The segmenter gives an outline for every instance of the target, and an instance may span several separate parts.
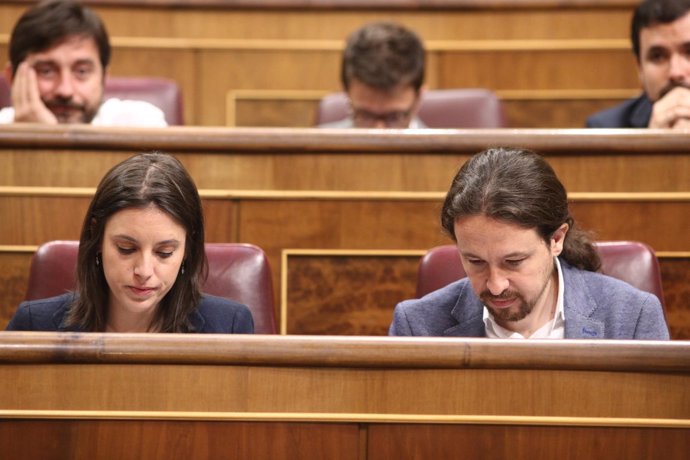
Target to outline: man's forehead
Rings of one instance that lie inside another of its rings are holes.
[[[690,42],[690,10],[686,14],[674,21],[663,23],[658,22],[652,23],[640,30],[640,41],[641,47],[648,48],[656,46],[663,47],[672,44],[676,46],[680,44]]]
[[[80,35],[72,35],[51,44],[47,47],[40,50],[33,50],[26,55],[35,59],[54,59],[56,55],[69,53],[83,56],[83,59],[92,59],[99,60],[99,50],[94,38],[90,36]]]

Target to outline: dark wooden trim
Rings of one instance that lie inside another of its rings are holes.
[[[662,372],[690,373],[690,341],[639,341],[587,340],[531,341],[474,339],[372,337],[250,336],[228,335],[140,334],[0,332],[0,363],[124,363],[175,364],[237,364],[253,366],[288,366],[404,368],[477,369],[485,368]]]
[[[238,128],[216,127],[118,128],[85,126],[61,126],[21,125],[0,125],[0,143],[3,147],[50,148],[121,150],[125,151],[160,150],[175,152],[213,152],[226,153],[240,151],[281,153],[298,151],[319,153],[328,152],[358,153],[381,152],[395,154],[409,152],[452,154],[482,151],[490,145],[503,146],[521,146],[544,152],[582,155],[613,154],[642,154],[663,152],[673,154],[687,154],[690,150],[687,134],[662,130],[599,129],[509,129],[407,130],[404,134],[396,130],[332,130],[312,128]]]

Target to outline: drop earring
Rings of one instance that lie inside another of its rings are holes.
[[[101,261],[100,260],[100,253],[97,253],[96,256],[96,261],[95,259],[96,265],[96,266],[100,266]]]
[[[181,274],[183,275],[185,273],[185,269],[184,262],[181,266],[180,273]]]

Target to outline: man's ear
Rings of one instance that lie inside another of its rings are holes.
[[[564,223],[552,234],[551,241],[551,251],[554,256],[560,255],[563,250],[564,241],[568,231],[569,231],[569,227],[568,223]]]
[[[4,76],[8,84],[11,86],[13,81],[13,68],[11,62],[8,61],[4,69]]]

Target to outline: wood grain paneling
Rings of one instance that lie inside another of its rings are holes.
[[[29,268],[33,252],[30,248],[22,251],[4,249],[0,251],[0,281],[0,330],[4,330],[19,304],[24,298],[28,284]]]
[[[135,458],[156,460],[186,459],[282,459],[286,460],[314,458],[341,460],[358,460],[359,429],[356,424],[337,424],[242,422],[148,420],[144,421],[128,420],[0,420],[0,444],[3,448],[3,455],[9,459],[44,460],[72,458],[113,459]]]
[[[518,146],[533,149],[543,154],[554,168],[569,192],[690,192],[690,146],[686,134],[649,130],[427,130],[406,132],[404,136],[394,131],[366,131],[305,129],[209,128],[125,129],[121,128],[14,126],[0,126],[0,185],[94,187],[109,168],[136,152],[158,150],[175,154],[187,167],[201,189],[376,191],[445,192],[458,168],[471,155],[490,146]]]
[[[376,447],[368,451],[368,460],[379,460],[395,458],[425,459],[434,458],[454,458],[460,451],[465,458],[484,458],[525,460],[529,459],[544,460],[560,457],[568,458],[575,452],[578,458],[605,458],[613,460],[646,459],[661,451],[665,459],[684,459],[690,445],[690,440],[685,429],[671,430],[650,428],[618,427],[595,428],[591,427],[552,427],[524,426],[518,427],[477,425],[471,426],[427,425],[378,425],[368,428],[369,444]]]
[[[392,316],[392,307],[402,299],[414,297],[420,255],[385,254],[375,251],[357,253],[353,251],[339,255],[323,251],[304,252],[296,251],[284,251],[281,272],[285,272],[283,288],[285,292],[281,312],[281,333],[295,334],[344,335],[386,335]]]
[[[666,306],[666,315],[672,339],[690,340],[690,308],[687,307],[690,305],[690,257],[670,257],[660,259],[661,276]]]

